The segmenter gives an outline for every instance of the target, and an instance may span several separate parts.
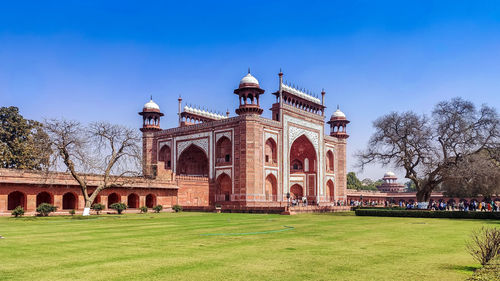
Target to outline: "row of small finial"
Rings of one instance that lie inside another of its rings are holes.
[[[284,82],[285,85],[298,91],[300,91],[312,97],[319,99],[319,96],[315,93],[307,89],[301,87],[297,85],[291,83],[287,81]]]
[[[213,118],[217,118],[219,119],[223,118],[227,118],[227,116],[220,112],[207,109],[206,107],[202,107],[198,105],[186,104],[184,107],[184,111],[194,113]]]

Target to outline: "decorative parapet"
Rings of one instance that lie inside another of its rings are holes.
[[[184,112],[210,119],[215,120],[227,119],[228,117],[224,115],[223,115],[213,112],[189,106],[185,105],[187,106],[184,106]]]
[[[297,89],[292,86],[288,85],[284,83],[281,83],[281,86],[283,90],[289,93],[297,96],[301,98],[318,104],[321,105],[321,101],[320,99],[315,97],[312,95],[301,90]]]

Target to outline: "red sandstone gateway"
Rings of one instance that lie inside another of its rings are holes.
[[[308,91],[283,83],[283,73],[279,72],[279,89],[273,93],[277,100],[271,107],[272,119],[260,117],[263,111],[259,101],[265,91],[260,88],[258,80],[249,73],[240,82],[234,93],[238,96],[239,106],[235,111],[238,116],[230,117],[228,112],[224,115],[191,106],[182,106],[179,98],[179,127],[162,130],[160,126],[161,112],[159,106],[151,99],[139,114],[143,117],[143,178],[138,178],[133,185],[118,189],[106,189],[97,197],[97,201],[107,206],[116,202],[124,202],[132,209],[160,204],[167,208],[177,203],[187,209],[212,209],[219,205],[225,209],[241,210],[282,211],[290,200],[305,198],[309,205],[334,206],[334,202],[347,200],[346,187],[346,146],[347,138],[346,127],[349,122],[338,108],[329,119],[330,135],[325,134],[325,92],[321,91],[321,98],[315,96]],[[46,202],[56,205],[59,210],[83,208],[83,198],[77,185],[68,174],[54,174],[50,176],[22,171],[0,170],[0,213],[6,213],[17,206],[22,206],[29,211],[34,211],[37,205]]]

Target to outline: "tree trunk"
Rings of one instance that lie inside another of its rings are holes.
[[[90,199],[90,198],[85,201],[85,205],[83,213],[83,216],[87,216],[90,215],[90,209],[92,202]]]
[[[424,186],[424,187],[417,191],[416,194],[416,196],[419,210],[420,209],[427,209],[431,194],[432,189],[430,187],[426,186]]]

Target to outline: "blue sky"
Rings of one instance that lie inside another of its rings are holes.
[[[285,79],[317,93],[325,87],[328,116],[339,105],[351,121],[349,130],[348,169],[355,171],[353,153],[365,147],[372,130],[372,120],[391,111],[413,110],[419,113],[428,113],[438,101],[460,96],[476,103],[500,108],[500,3],[493,1],[217,1],[152,1],[15,1],[0,3],[0,106],[17,105],[25,117],[36,119],[63,117],[83,121],[105,120],[139,128],[141,121],[137,113],[151,94],[166,115],[161,122],[164,129],[176,125],[177,97],[181,94],[185,102],[224,112],[229,108],[233,116],[238,100],[232,92],[249,66],[266,91],[261,102],[266,110],[264,115],[269,116],[269,109],[274,99],[270,93],[277,89],[279,68],[283,69]],[[383,168],[375,165],[364,170],[360,177],[380,178],[385,170],[391,169],[401,176],[401,171],[394,168]]]

